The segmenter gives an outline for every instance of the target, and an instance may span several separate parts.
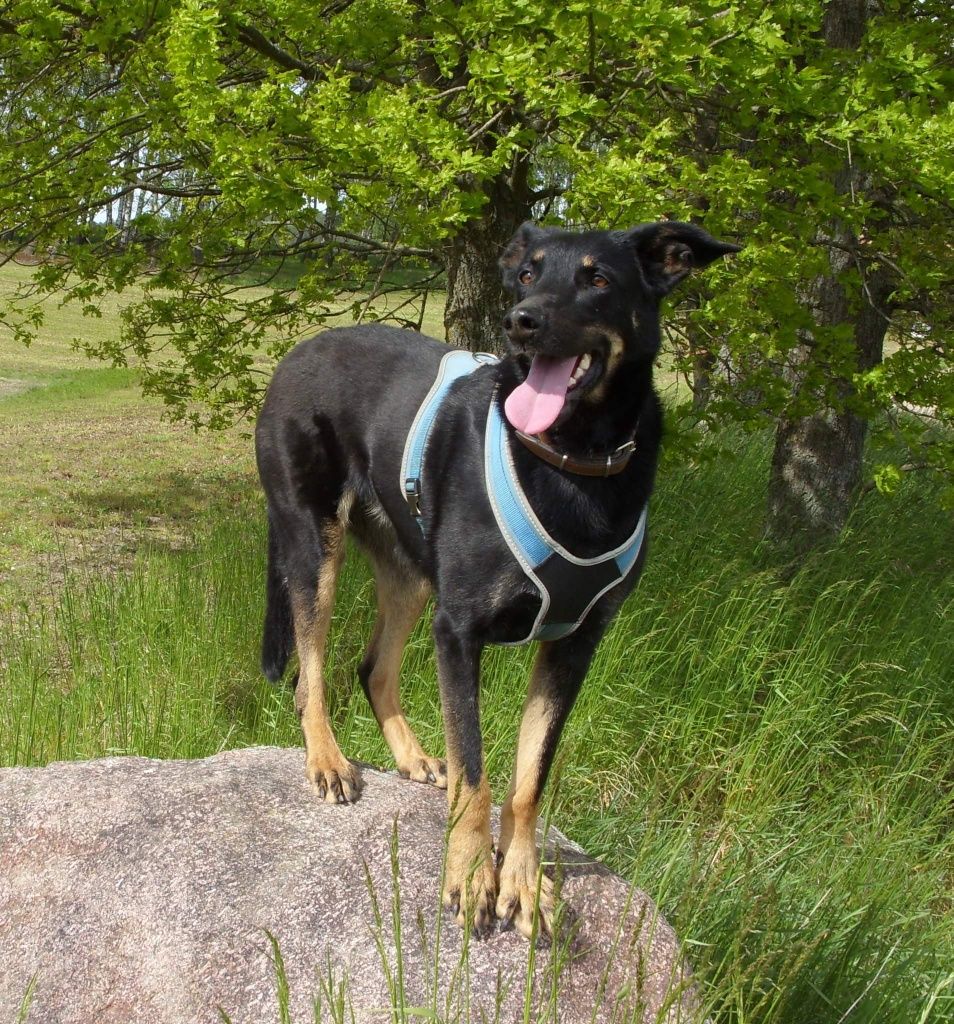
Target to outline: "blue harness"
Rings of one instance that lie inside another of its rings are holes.
[[[628,576],[644,544],[647,508],[642,510],[633,533],[621,546],[594,558],[578,559],[555,541],[543,528],[520,486],[514,466],[505,423],[494,394],[488,413],[485,437],[484,464],[486,489],[500,532],[526,575],[533,581],[541,596],[541,607],[528,637],[510,644],[523,644],[534,640],[553,641],[575,632],[597,600]],[[401,468],[401,486],[411,512],[426,537],[424,517],[420,507],[422,469],[428,441],[441,404],[452,383],[483,365],[496,362],[495,356],[454,349],[442,358],[436,379],[417,412],[406,439]]]

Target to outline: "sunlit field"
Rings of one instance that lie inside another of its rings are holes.
[[[554,824],[656,899],[684,940],[713,1021],[839,1024],[864,1021],[915,1024],[954,1019],[954,919],[951,904],[954,857],[954,651],[951,523],[924,481],[913,477],[890,499],[868,494],[839,541],[797,565],[777,565],[759,537],[769,438],[757,436],[723,439],[735,454],[692,466],[665,460],[651,511],[651,551],[646,573],[600,650],[566,732],[549,796]],[[0,765],[129,754],[163,758],[205,756],[233,746],[301,743],[289,689],[262,682],[256,666],[264,593],[264,519],[246,423],[213,436],[166,423],[159,404],[138,392],[136,370],[90,365],[66,343],[81,330],[115,330],[115,309],[90,322],[56,309],[41,340],[29,350],[0,337],[0,636]],[[390,767],[389,756],[355,676],[373,619],[373,586],[362,560],[352,551],[342,578],[328,654],[332,712],[341,747],[350,757]],[[481,712],[496,800],[505,792],[531,650],[493,649],[485,657]],[[424,620],[406,649],[403,690],[408,712],[426,748],[443,748],[432,647]]]

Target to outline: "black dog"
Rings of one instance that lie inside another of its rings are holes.
[[[371,325],[332,330],[298,345],[277,368],[256,427],[257,456],[269,517],[268,589],[262,669],[273,682],[283,675],[294,641],[300,662],[296,699],[306,743],[306,772],[321,799],[348,803],[359,796],[360,776],[335,743],[327,714],[321,665],[347,530],[372,559],[376,581],[379,618],[359,676],[400,771],[411,778],[447,788],[455,822],[449,840],[444,897],[480,933],[498,918],[530,935],[539,862],[534,833],[539,801],[563,726],[605,629],[636,581],[645,556],[642,531],[660,444],[661,413],[650,377],[660,343],[659,300],[689,272],[739,248],[716,240],[691,223],[659,222],[624,231],[572,233],[524,225],[499,259],[505,285],[518,300],[503,321],[511,354],[456,380],[436,415],[420,476],[412,486],[401,479],[404,440],[448,350],[443,343],[406,331]],[[536,631],[542,637],[521,722],[513,779],[505,802],[495,870],[490,829],[490,793],[483,765],[478,706],[480,653],[485,644],[520,642]],[[398,677],[404,643],[433,589],[436,603],[434,629],[448,766],[424,752],[401,711]],[[505,455],[529,506],[559,552],[540,566],[521,565],[488,495],[484,440],[494,402]],[[572,565],[623,549],[628,556],[585,570],[601,578],[577,583]],[[542,929],[551,927],[551,883],[542,879],[539,910]],[[545,584],[553,616],[543,621]],[[585,609],[577,598],[580,589],[594,595]]]

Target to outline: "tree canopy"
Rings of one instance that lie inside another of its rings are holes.
[[[694,412],[711,424],[842,414],[895,431],[909,452],[878,468],[878,485],[889,489],[902,461],[950,472],[951,450],[941,442],[954,414],[950,335],[954,242],[954,28],[947,3],[849,0],[675,4],[581,0],[550,6],[514,0],[333,0],[323,7],[299,0],[71,0],[21,0],[7,5],[0,21],[0,110],[6,143],[0,154],[0,221],[8,257],[27,246],[43,256],[34,284],[42,291],[63,290],[92,315],[102,294],[145,281],[145,296],[127,307],[123,337],[94,354],[120,362],[132,353],[143,362],[146,388],[162,395],[176,413],[216,423],[256,407],[267,375],[255,359],[275,360],[302,331],[345,307],[368,316],[354,290],[380,292],[378,312],[414,325],[423,295],[438,282],[448,288],[447,327],[451,341],[480,348],[494,342],[501,305],[494,261],[522,219],[607,227],[666,217],[702,220],[712,233],[746,245],[732,265],[711,269],[690,298],[676,352],[704,395]],[[4,314],[27,338],[35,320],[29,295],[21,295]]]

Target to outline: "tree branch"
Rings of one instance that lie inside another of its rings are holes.
[[[287,70],[294,71],[301,77],[308,81],[317,82],[327,82],[327,73],[318,65],[305,62],[273,43],[256,28],[246,25],[238,25],[236,35],[239,41],[273,63]],[[353,78],[349,84],[352,92],[368,92],[374,86],[365,78]],[[363,69],[343,64],[344,69],[354,74],[363,74]]]
[[[295,71],[302,77],[310,81],[327,81],[327,76],[323,70],[300,60],[271,42],[258,30],[249,26],[239,25],[236,34],[239,41],[281,67]]]

